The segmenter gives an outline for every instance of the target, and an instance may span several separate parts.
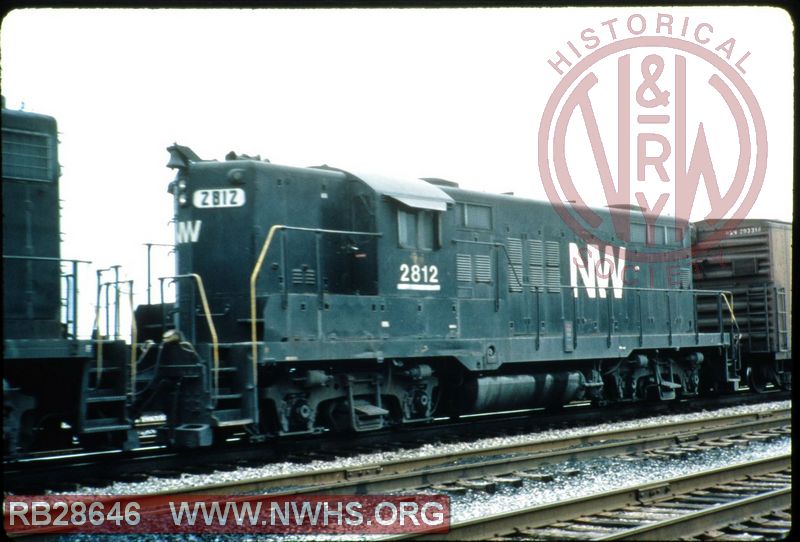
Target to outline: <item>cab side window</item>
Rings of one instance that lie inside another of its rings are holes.
[[[398,208],[398,240],[399,244],[402,248],[406,248],[428,250],[438,249],[441,245],[439,231],[440,213],[428,210],[416,210]]]
[[[398,209],[398,225],[399,243],[402,248],[416,248],[417,242],[417,218],[415,212],[410,212],[402,209]]]

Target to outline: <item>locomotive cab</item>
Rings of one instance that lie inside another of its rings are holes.
[[[411,381],[392,393],[390,376],[364,371],[360,383],[341,382],[335,385],[354,397],[349,401],[343,391],[315,393],[312,400],[304,387],[326,387],[337,371],[360,357],[380,358],[378,342],[388,338],[442,335],[418,314],[440,313],[444,332],[452,311],[449,302],[434,298],[440,292],[438,249],[441,245],[441,215],[453,201],[443,190],[422,180],[400,180],[369,174],[355,174],[328,167],[300,168],[277,166],[259,158],[229,154],[224,162],[201,160],[190,148],[173,145],[169,165],[178,172],[170,187],[175,203],[177,270],[175,316],[164,320],[162,331],[177,330],[163,346],[173,353],[163,357],[158,377],[170,391],[153,400],[166,410],[171,431],[164,439],[177,445],[194,446],[210,444],[214,432],[251,426],[261,419],[260,431],[287,433],[320,430],[313,422],[319,412],[326,417],[325,425],[361,430],[382,427],[387,416],[428,419],[432,414],[431,395],[435,380],[429,371],[415,364]],[[275,384],[259,390],[259,380]],[[193,400],[172,400],[175,395]]]

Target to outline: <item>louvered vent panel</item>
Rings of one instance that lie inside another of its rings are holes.
[[[550,267],[551,266],[556,267],[560,265],[560,247],[558,242],[548,241],[546,243],[546,248],[547,266]]]
[[[680,287],[683,289],[689,289],[691,286],[692,268],[680,268]]]
[[[560,269],[553,267],[548,267],[546,270],[546,275],[547,281],[548,291],[553,292],[560,292]]]
[[[538,266],[540,267],[544,265],[543,248],[543,244],[541,240],[529,240],[528,244],[530,260],[530,266]]]
[[[549,292],[560,292],[560,279],[560,246],[558,242],[548,241],[545,243],[546,253],[546,281]]]
[[[476,282],[481,282],[492,283],[492,272],[491,257],[488,255],[474,255],[475,263],[475,278]]]
[[[514,292],[523,292],[522,240],[517,238],[508,238],[507,252],[510,263],[508,265],[508,273],[509,291]]]
[[[531,285],[534,287],[543,287],[545,284],[544,261],[544,255],[543,242],[540,240],[528,240],[529,260],[529,272]]]
[[[316,285],[316,273],[314,269],[310,269],[294,268],[291,273],[291,278],[292,284],[297,285]]]
[[[543,287],[545,283],[544,278],[544,269],[541,267],[537,267],[531,266],[530,273],[532,287],[533,286]]]
[[[457,280],[464,282],[472,282],[472,264],[471,255],[467,254],[457,254],[456,258],[457,272]]]

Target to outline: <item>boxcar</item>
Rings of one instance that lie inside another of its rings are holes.
[[[734,227],[721,230],[710,221],[695,223],[696,238],[693,248],[694,281],[697,287],[711,289],[723,288],[732,291],[736,318],[741,335],[742,354],[750,386],[760,390],[769,382],[784,387],[790,385],[791,376],[792,290],[792,227],[789,223],[772,220],[746,219]],[[714,325],[716,308],[712,302],[700,305],[698,317],[702,326]]]

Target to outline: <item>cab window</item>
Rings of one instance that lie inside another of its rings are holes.
[[[399,245],[403,248],[430,250],[436,248],[440,248],[441,244],[439,240],[439,223],[440,217],[438,212],[427,210],[414,210],[398,208],[398,237]]]

